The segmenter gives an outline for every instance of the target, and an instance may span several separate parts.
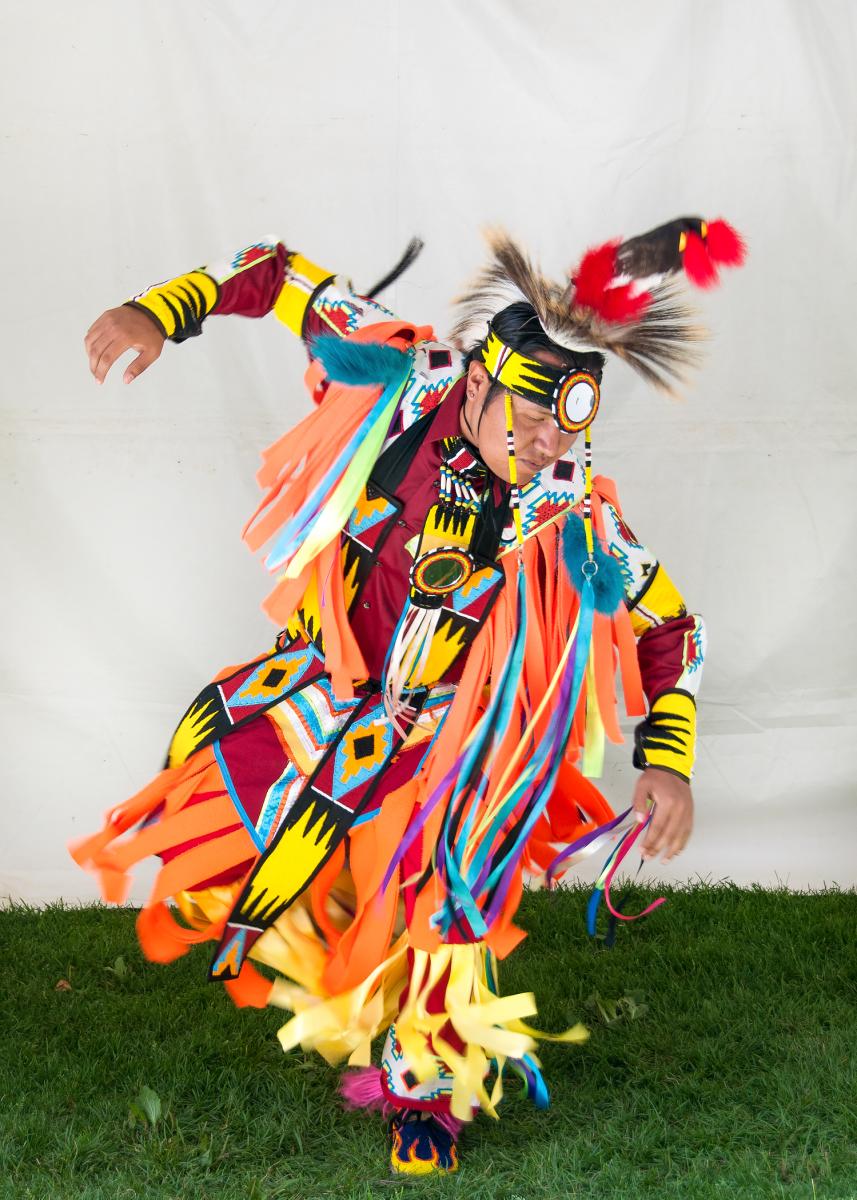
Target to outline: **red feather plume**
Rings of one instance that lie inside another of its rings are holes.
[[[701,288],[708,288],[716,285],[719,280],[719,274],[705,243],[699,235],[691,232],[687,234],[686,244],[683,256],[683,264],[688,278],[692,283]]]
[[[718,266],[736,267],[742,265],[746,257],[746,245],[736,230],[724,220],[718,219],[707,225],[704,239],[694,232],[688,232],[683,258],[684,267],[689,280],[697,286],[703,288],[711,287],[719,282]]]
[[[622,239],[616,239],[587,251],[574,275],[575,293],[575,302],[583,306],[596,309],[601,302],[605,291],[615,274],[616,264],[616,253]]]
[[[746,244],[738,232],[724,220],[718,219],[708,224],[706,243],[709,254],[713,262],[719,265],[734,267],[740,266],[744,263],[746,256]]]
[[[637,321],[653,301],[649,292],[634,292],[632,283],[616,284],[612,282],[617,278],[616,255],[622,239],[617,239],[590,250],[586,253],[573,277],[574,289],[573,304],[589,309],[609,323],[618,324]]]

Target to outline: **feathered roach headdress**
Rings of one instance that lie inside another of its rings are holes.
[[[492,259],[456,303],[459,313],[450,338],[467,351],[486,338],[486,326],[500,309],[517,300],[526,300],[533,307],[548,338],[570,350],[596,349],[619,356],[650,382],[666,391],[696,361],[695,345],[703,332],[694,324],[691,311],[681,299],[673,279],[683,268],[691,284],[707,288],[718,282],[718,267],[741,265],[746,249],[738,233],[722,219],[709,223],[697,217],[683,217],[629,240],[616,239],[588,251],[566,282],[547,279],[513,240],[500,229],[487,232]]]

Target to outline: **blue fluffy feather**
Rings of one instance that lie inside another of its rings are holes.
[[[592,578],[595,610],[601,613],[611,614],[616,611],[624,597],[624,586],[620,567],[614,558],[595,544],[594,559],[598,569]],[[570,513],[566,522],[562,537],[563,560],[573,586],[579,594],[583,584],[583,564],[587,558],[586,538],[583,520]]]
[[[327,376],[330,380],[353,386],[387,386],[400,383],[411,367],[412,355],[391,346],[380,343],[353,342],[334,335],[320,335],[313,342],[312,353],[321,363]]]

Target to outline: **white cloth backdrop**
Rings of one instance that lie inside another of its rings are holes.
[[[210,319],[202,339],[167,349],[147,375],[125,389],[118,368],[100,390],[88,374],[81,338],[99,312],[147,286],[275,231],[291,246],[369,286],[416,232],[428,242],[422,259],[386,298],[405,317],[446,329],[449,299],[481,259],[480,225],[505,223],[552,272],[564,271],[587,245],[689,212],[729,218],[749,239],[750,263],[701,304],[712,335],[707,366],[680,404],[658,397],[621,366],[610,365],[594,439],[597,468],[617,478],[630,525],[654,547],[710,630],[695,791],[698,813],[694,840],[673,865],[645,868],[646,878],[854,886],[857,823],[854,337],[857,6],[850,0],[615,0],[609,5],[537,0],[433,0],[420,6],[389,0],[195,0],[81,0],[7,4],[2,49],[4,286],[2,290],[4,550],[0,894],[34,901],[94,898],[95,884],[67,858],[64,843],[97,827],[105,810],[142,786],[158,767],[176,718],[214,670],[262,650],[272,634],[258,607],[270,581],[239,540],[241,524],[255,504],[258,452],[307,410],[301,349],[275,320]],[[615,806],[627,804],[634,777],[627,745],[611,751],[603,785]]]

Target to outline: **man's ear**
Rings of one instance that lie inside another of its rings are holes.
[[[484,395],[491,383],[491,378],[482,362],[474,360],[469,365],[467,373],[467,395],[469,399],[477,399]]]

